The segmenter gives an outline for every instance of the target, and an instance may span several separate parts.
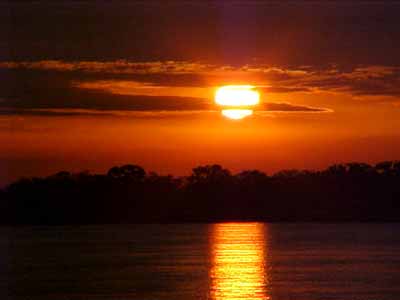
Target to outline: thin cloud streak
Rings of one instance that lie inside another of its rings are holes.
[[[124,109],[120,107],[119,109],[99,109],[67,108],[24,108],[0,107],[0,115],[22,115],[45,116],[111,116],[132,117],[179,116],[192,115],[204,113],[215,113],[220,111],[217,106],[215,109],[196,109],[196,106],[191,107],[188,105],[179,109],[171,109],[171,107],[159,105],[158,108],[154,107],[151,109]],[[266,116],[269,113],[280,113],[284,112],[289,113],[321,113],[334,112],[332,110],[325,108],[295,105],[288,103],[266,103],[253,110],[258,114]]]

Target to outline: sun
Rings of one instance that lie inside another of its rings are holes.
[[[235,120],[239,120],[244,118],[253,114],[253,111],[249,109],[225,109],[221,111],[222,115],[228,118]]]
[[[253,106],[259,104],[259,94],[255,89],[254,91],[254,86],[248,85],[229,85],[218,88],[215,95],[215,102],[220,105],[225,106]]]
[[[249,108],[259,104],[260,98],[259,92],[255,90],[255,87],[251,85],[229,85],[218,88],[215,94],[215,103],[226,108],[221,111],[223,116],[232,119],[237,120],[242,119],[253,114],[253,110]]]

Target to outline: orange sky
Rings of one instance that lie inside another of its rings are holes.
[[[250,1],[222,2],[181,2],[165,4],[155,1],[129,3],[117,2],[70,3],[60,1],[56,3],[0,3],[0,178],[0,186],[22,176],[43,176],[62,170],[103,172],[115,165],[130,163],[142,165],[148,170],[177,175],[189,174],[191,168],[200,164],[218,163],[235,171],[256,168],[269,173],[288,168],[320,169],[337,162],[361,161],[370,163],[400,159],[400,17],[400,4],[392,1],[368,2],[332,2],[266,3]],[[213,99],[216,87],[229,84],[250,84],[256,87],[262,98],[253,115],[239,121],[230,120],[222,116]]]
[[[109,114],[67,115],[4,115],[0,117],[0,138],[3,143],[0,149],[0,161],[4,167],[1,182],[7,182],[22,175],[46,175],[64,169],[74,171],[88,170],[105,172],[110,166],[128,163],[137,163],[149,170],[180,175],[188,174],[191,168],[199,164],[219,163],[235,171],[252,168],[260,169],[270,173],[284,168],[322,168],[336,162],[360,161],[373,162],[390,159],[397,159],[400,152],[400,142],[398,128],[400,128],[400,113],[399,108],[387,103],[366,103],[363,107],[341,104],[346,96],[318,95],[300,95],[291,95],[291,99],[299,99],[298,103],[330,107],[334,112],[324,113],[290,112],[271,112],[260,115],[256,114],[240,121],[235,121],[224,118],[218,111],[178,112],[114,112]]]

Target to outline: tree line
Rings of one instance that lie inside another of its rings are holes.
[[[146,171],[138,165],[113,166],[106,174],[92,174],[88,172],[72,173],[63,171],[44,178],[23,178],[9,185],[0,192],[1,224],[38,224],[42,225],[69,224],[148,223],[242,221],[262,221],[277,222],[306,221],[329,222],[354,221],[400,221],[400,161],[387,161],[372,165],[360,163],[335,164],[322,171],[294,170],[284,170],[269,176],[265,173],[257,170],[248,170],[235,174],[219,165],[208,165],[195,167],[189,176],[183,177],[165,176]]]

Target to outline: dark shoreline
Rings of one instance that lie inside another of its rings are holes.
[[[91,174],[86,172],[74,174],[65,171],[43,178],[24,178],[0,190],[0,224],[9,225],[119,224],[141,224],[237,222],[265,222],[274,223],[287,222],[338,223],[369,222],[373,223],[392,222],[400,222],[400,161],[387,161],[373,166],[361,163],[352,163],[332,166],[323,171],[287,170],[279,172],[271,176],[256,170],[244,171],[235,175],[218,165],[210,165],[194,168],[192,174],[187,177],[162,176],[154,173],[147,173],[140,166],[132,165],[111,168],[107,174]]]

